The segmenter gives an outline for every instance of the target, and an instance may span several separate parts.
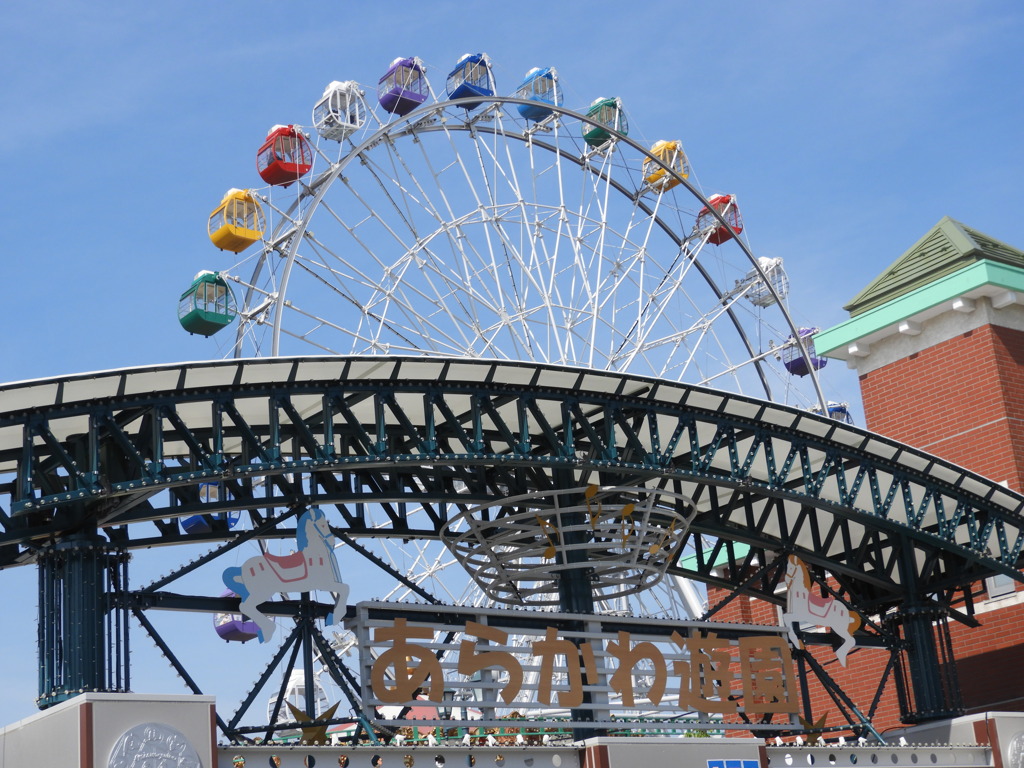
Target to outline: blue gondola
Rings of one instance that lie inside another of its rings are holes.
[[[181,526],[186,533],[192,534],[207,533],[212,530],[211,521],[223,521],[228,529],[234,528],[240,517],[240,513],[235,511],[208,515],[192,515],[181,520]],[[221,494],[220,483],[200,483],[198,487],[200,501],[204,503],[211,503],[220,500]]]
[[[484,52],[475,54],[465,54],[460,58],[452,72],[447,76],[446,91],[450,99],[457,99],[476,96],[489,97],[495,94],[495,85],[489,57]],[[478,101],[459,105],[468,110],[476,109],[483,101]]]
[[[563,96],[556,71],[553,67],[541,68],[535,67],[527,72],[524,80],[515,93],[516,98],[528,99],[536,103],[528,105],[518,105],[518,110],[523,117],[529,120],[539,121],[544,119],[552,113],[551,107],[544,105],[561,106],[563,102]]]
[[[827,413],[828,417],[846,424],[854,424],[854,420],[849,410],[849,404],[844,402],[827,401]],[[809,409],[814,413],[822,414],[821,406],[816,404]]]
[[[418,57],[394,59],[386,73],[381,78],[378,85],[378,100],[384,109],[399,116],[404,116],[426,101],[429,90],[425,75],[426,67]]]
[[[183,519],[181,522],[182,527],[185,532],[190,534],[207,533],[214,529],[205,515],[195,515]],[[223,521],[228,529],[233,529],[238,522],[240,515],[237,511],[222,513],[217,513],[209,516],[214,522]]]
[[[845,402],[839,402],[829,401],[827,405],[829,417],[843,423],[850,424],[854,423],[852,416],[849,411],[849,405]]]

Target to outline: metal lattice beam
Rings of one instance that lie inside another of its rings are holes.
[[[297,358],[163,367],[7,387],[5,401],[29,404],[0,413],[0,471],[9,479],[0,488],[0,567],[30,561],[36,542],[94,523],[128,549],[159,541],[196,540],[161,522],[191,514],[243,510],[272,519],[271,510],[299,503],[336,506],[340,530],[351,536],[440,536],[452,504],[470,505],[555,486],[555,472],[578,483],[673,482],[699,509],[690,533],[695,557],[673,563],[672,572],[711,582],[719,553],[707,555],[698,540],[702,535],[745,544],[768,560],[790,551],[831,572],[866,605],[879,609],[898,600],[903,587],[896,561],[906,541],[919,552],[915,582],[924,592],[954,596],[965,585],[995,571],[1017,576],[1024,536],[1021,498],[1011,491],[907,446],[799,410],[710,390],[610,373],[485,361],[361,358]],[[192,489],[201,481],[221,481],[230,493],[204,504]],[[381,504],[388,524],[368,526],[358,510],[365,503]],[[423,505],[429,514],[414,528],[408,518],[409,504]],[[271,525],[267,535],[291,536],[291,528]],[[211,539],[235,536],[225,528],[201,535]]]

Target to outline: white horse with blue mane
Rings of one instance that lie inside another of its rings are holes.
[[[230,567],[223,572],[223,580],[226,586],[241,597],[240,610],[257,624],[260,643],[270,641],[276,628],[275,620],[259,611],[259,605],[278,593],[289,592],[330,591],[336,595],[336,603],[332,613],[327,616],[327,624],[333,624],[335,616],[342,617],[346,609],[349,588],[342,580],[334,552],[334,538],[325,513],[319,507],[311,507],[298,517],[296,535],[297,551],[289,555],[280,556],[267,553],[250,558],[240,567]]]

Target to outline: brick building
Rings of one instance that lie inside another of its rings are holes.
[[[846,305],[851,319],[814,337],[818,354],[845,360],[858,371],[867,429],[934,454],[1019,491],[1024,489],[1024,300],[1024,252],[945,217]],[[1024,711],[1024,585],[999,575],[974,585],[973,600],[958,607],[962,616],[979,627],[951,620],[949,633],[963,708],[967,714],[988,711]],[[895,686],[889,684],[880,700],[874,698],[881,679],[896,674],[884,649],[860,648],[850,655],[847,668],[841,668],[828,647],[814,649],[815,656],[862,712],[872,709],[872,721],[879,732],[900,727],[900,708]],[[734,600],[715,618],[754,623],[779,623],[780,609],[765,602]],[[811,684],[815,715],[827,714],[827,725],[840,725],[836,707],[819,684]],[[722,596],[713,590],[709,595],[712,606]]]

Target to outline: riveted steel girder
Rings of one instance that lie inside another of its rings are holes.
[[[950,603],[965,585],[996,571],[1018,576],[1024,535],[1024,499],[1005,488],[908,446],[804,411],[700,387],[582,369],[488,361],[368,357],[229,361],[133,369],[9,385],[0,390],[0,567],[31,561],[39,545],[92,524],[123,548],[198,539],[226,539],[238,535],[211,518],[210,531],[190,537],[178,530],[177,517],[245,509],[273,535],[292,536],[293,528],[273,525],[273,510],[310,502],[337,509],[333,524],[345,536],[438,537],[453,512],[513,495],[552,488],[569,478],[577,485],[641,482],[687,495],[698,509],[685,549],[677,553],[671,572],[726,585],[745,578],[743,564],[769,563],[788,552],[833,575],[849,599],[872,611],[898,603],[907,584],[898,562],[915,564],[914,588]],[[773,599],[778,572],[765,568],[763,579],[744,588]],[[383,508],[388,524],[369,526],[361,510],[370,502]],[[214,500],[201,499],[198,484],[215,480],[228,491]],[[411,504],[426,512],[410,519]]]

